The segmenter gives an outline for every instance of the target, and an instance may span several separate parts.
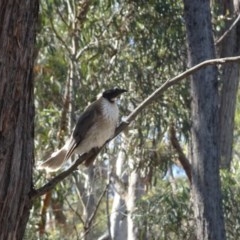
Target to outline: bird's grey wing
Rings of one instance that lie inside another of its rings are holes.
[[[69,149],[66,155],[65,159],[67,159],[71,156],[73,152],[76,148],[86,136],[88,131],[95,122],[97,118],[97,115],[100,114],[100,111],[97,106],[96,102],[95,102],[89,106],[80,116],[76,125],[71,136],[71,139],[69,145]]]

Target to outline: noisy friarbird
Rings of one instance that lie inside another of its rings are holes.
[[[119,110],[116,101],[117,97],[121,94],[128,91],[126,89],[115,88],[104,91],[98,99],[86,108],[84,112],[80,116],[76,125],[70,137],[62,148],[52,153],[51,157],[44,162],[40,164],[39,169],[44,169],[50,172],[57,171],[65,161],[66,161],[74,154],[79,154],[81,155],[88,152],[94,148],[99,148],[103,146],[106,141],[113,137],[116,128],[118,123],[119,115]]]

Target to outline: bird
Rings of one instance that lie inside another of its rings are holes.
[[[128,91],[121,88],[112,88],[114,89],[109,89],[103,92],[98,99],[88,106],[85,110],[80,116],[74,129],[70,137],[62,148],[56,151],[44,162],[39,165],[37,169],[44,169],[48,172],[54,172],[60,169],[64,162],[71,158],[73,154],[77,154],[81,155],[88,152],[93,149],[102,147],[106,141],[113,137],[116,128],[118,123],[119,117],[119,110],[116,102],[117,98],[123,93]],[[85,164],[88,165],[89,163]]]
[[[123,93],[128,91],[121,88],[113,88],[104,91],[97,99],[97,100],[90,104],[80,116],[74,129],[71,135],[67,140],[64,146],[60,149],[52,153],[52,155],[45,161],[38,166],[38,169],[44,169],[48,172],[54,172],[60,169],[64,162],[71,158],[73,154],[77,154],[81,155],[88,152],[93,149],[102,147],[106,141],[113,137],[118,123],[119,117],[119,109],[116,100]],[[84,165],[89,165],[89,162]]]

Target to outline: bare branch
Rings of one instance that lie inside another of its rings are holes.
[[[114,187],[117,193],[123,198],[127,195],[126,187],[124,183],[116,174],[112,172],[110,176],[112,182],[114,183]]]
[[[56,37],[62,44],[65,48],[70,56],[71,56],[71,49],[70,51],[69,47],[62,37],[59,35],[53,23],[53,21],[50,17],[50,21],[49,19],[51,26],[51,27]]]
[[[102,193],[98,200],[97,204],[94,211],[93,212],[90,217],[88,223],[88,228],[91,227],[92,221],[93,221],[95,217],[101,202],[107,190],[108,190],[109,184],[106,184],[105,188]]]
[[[188,77],[200,69],[207,66],[212,65],[223,64],[231,62],[240,62],[240,56],[235,57],[231,57],[207,60],[189,69],[175,77],[167,81],[157,89],[147,98],[141,103],[138,106],[126,119],[126,120],[119,125],[115,132],[114,138],[121,132],[136,118],[138,114],[154,101],[162,94],[168,89],[182,80]],[[68,176],[81,164],[87,159],[89,159],[98,154],[104,146],[101,148],[96,150],[96,149],[92,150],[88,153],[81,155],[70,168],[63,172],[58,175],[49,181],[48,183],[36,190],[31,191],[29,195],[32,200],[44,194],[52,189],[60,182]]]
[[[176,132],[174,127],[172,123],[169,130],[170,138],[170,140],[173,147],[176,151],[178,155],[179,160],[189,180],[189,181],[191,185],[192,180],[191,167],[191,165],[188,159],[185,155],[178,141],[176,136]]]
[[[66,21],[58,7],[56,7],[56,11],[59,16],[60,17],[62,21],[69,30],[70,26]]]
[[[141,111],[153,102],[164,92],[169,88],[177,83],[193,74],[195,72],[206,66],[210,65],[214,65],[227,63],[232,62],[236,62],[240,61],[240,56],[235,56],[237,57],[228,57],[224,58],[214,59],[207,60],[198,64],[173,78],[168,80],[157,89],[148,97],[141,103],[134,110],[126,119],[124,125],[122,127],[121,124],[119,130],[116,131],[117,134],[127,127],[125,126],[127,122],[128,123],[132,122]]]
[[[69,207],[79,219],[82,224],[84,225],[84,221],[82,217],[78,212],[78,211],[73,208],[71,204],[68,200],[67,198],[65,199]]]
[[[90,42],[90,43],[86,45],[81,49],[77,52],[76,57],[77,60],[79,60],[79,59],[83,54],[84,52],[88,50],[97,45],[95,42]]]
[[[75,12],[74,7],[75,9],[74,3],[71,3],[70,0],[67,0],[66,3],[67,3],[68,15],[69,15],[71,20],[69,21],[73,22],[75,19],[75,14],[76,16]]]
[[[240,13],[238,16],[232,24],[224,33],[219,39],[215,41],[215,45],[216,45],[220,44],[223,40],[230,32],[237,24],[240,19]]]

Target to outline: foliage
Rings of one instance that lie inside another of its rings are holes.
[[[121,101],[121,115],[126,115],[159,86],[167,80],[186,69],[186,55],[184,22],[182,14],[182,1],[167,0],[143,1],[119,1],[115,0],[101,1],[52,0],[41,2],[40,30],[37,43],[38,53],[35,69],[35,102],[36,110],[35,145],[36,149],[35,156],[37,161],[46,159],[52,151],[58,147],[61,131],[60,121],[66,100],[68,84],[72,86],[70,93],[70,102],[71,108],[67,108],[67,128],[62,135],[67,136],[71,130],[77,110],[81,112],[88,103],[93,101],[101,89],[116,86],[127,88],[129,92]],[[172,149],[168,145],[168,138],[167,131],[172,121],[176,126],[178,138],[184,146],[188,139],[190,124],[189,115],[190,103],[188,82],[183,82],[169,91],[143,112],[131,126],[128,132],[129,136],[127,156],[131,158],[138,156],[135,167],[141,172],[143,178],[150,178],[146,185],[150,182],[151,188],[147,194],[138,200],[137,209],[134,215],[134,219],[140,226],[144,226],[140,232],[143,236],[147,233],[148,239],[190,239],[193,235],[193,224],[188,183],[183,179],[175,179],[172,183],[163,178],[173,159]],[[52,192],[52,201],[48,207],[46,231],[40,239],[81,239],[84,227],[84,205],[81,200],[92,195],[95,204],[108,181],[109,161],[113,167],[121,148],[121,137],[101,153],[94,168],[93,181],[91,185],[91,194],[87,184],[88,170],[83,167],[74,173],[71,178],[67,179]],[[237,184],[230,185],[229,180],[237,177],[223,172],[223,185],[225,212],[228,220],[226,224],[230,240],[238,230],[230,228],[230,222],[238,221],[237,215],[232,215],[233,207],[239,197]],[[108,229],[108,216],[113,197],[109,191],[109,202],[103,199],[98,210],[92,229],[94,240]],[[43,199],[35,202],[32,211],[26,234],[26,239],[35,239],[42,218],[41,209],[43,205]],[[58,223],[53,204],[56,199],[60,202],[59,211],[68,219],[62,224]],[[34,177],[35,187],[41,186],[50,176],[36,171]],[[216,21],[216,25],[223,24]]]
[[[226,170],[222,170],[222,185],[223,203],[225,219],[225,223],[227,236],[227,239],[236,239],[236,236],[239,236],[240,232],[240,217],[238,213],[239,213],[240,207],[240,188],[239,184],[240,168],[239,161],[234,160],[232,164],[232,171],[230,172]]]
[[[185,178],[166,181],[159,180],[157,186],[152,189],[142,199],[138,200],[138,204],[134,215],[135,221],[141,226],[145,226],[140,228],[142,232],[140,235],[144,238],[146,231],[148,239],[175,239],[173,240],[182,239],[194,239],[194,223],[192,206],[189,200],[190,198],[190,192],[189,185]],[[239,184],[240,168],[239,161],[235,160],[232,165],[232,171],[230,172],[226,170],[221,170],[222,189],[225,224],[227,235],[227,239],[235,239],[240,233],[240,218],[239,214],[240,204],[240,188]]]
[[[147,232],[147,239],[191,239],[194,235],[194,231],[193,216],[192,207],[189,201],[190,197],[190,193],[188,183],[185,179],[176,179],[172,181],[161,181],[156,188],[145,196],[145,197],[138,201],[138,207],[136,211],[136,221],[138,221],[140,225],[144,224],[144,228],[141,228],[142,232],[141,235],[144,236],[144,232]]]

